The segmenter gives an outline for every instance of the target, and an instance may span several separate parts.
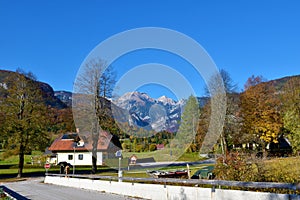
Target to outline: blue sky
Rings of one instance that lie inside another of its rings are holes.
[[[60,1],[56,0],[46,1],[26,1],[0,0],[0,69],[13,70],[20,67],[36,74],[39,80],[48,83],[56,90],[63,90],[72,91],[75,78],[81,64],[89,53],[101,42],[115,34],[131,29],[143,27],[161,27],[176,30],[192,38],[202,45],[218,67],[226,70],[241,89],[249,76],[253,75],[261,75],[269,80],[292,75],[300,74],[300,1],[295,0],[285,1],[281,0],[251,1],[195,1],[163,1],[159,0],[147,1],[134,0],[128,1],[101,0],[79,1]],[[184,72],[189,79],[193,74],[192,70],[185,70],[191,67],[184,61],[164,52],[151,51],[134,52],[122,57],[114,63],[119,78],[132,68],[145,63],[162,63]],[[139,88],[154,97],[158,97],[164,94],[176,98],[170,89],[153,85],[146,85]],[[197,95],[202,95],[203,85],[200,79],[199,84],[195,85]]]

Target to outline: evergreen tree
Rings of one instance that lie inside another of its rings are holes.
[[[195,142],[195,138],[200,112],[198,103],[197,98],[191,95],[188,99],[183,112],[181,118],[180,126],[175,138],[171,141],[175,144],[176,147],[185,149],[185,151],[190,151],[194,149],[190,149],[192,144],[196,143]]]

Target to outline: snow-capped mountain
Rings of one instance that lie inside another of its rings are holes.
[[[157,101],[163,103],[164,105],[169,104],[173,105],[177,103],[172,99],[165,96],[162,96],[158,98]]]
[[[145,93],[141,93],[136,91],[134,92],[130,92],[125,94],[113,102],[118,106],[128,111],[130,117],[128,122],[132,125],[137,125],[141,127],[154,129],[155,131],[159,131],[166,130],[172,132],[176,132],[179,126],[178,122],[180,121],[182,108],[186,101],[182,100],[177,102],[170,98],[163,96],[157,99],[152,98]]]

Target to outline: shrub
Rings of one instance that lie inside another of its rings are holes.
[[[217,179],[225,180],[244,181],[261,181],[264,179],[263,176],[263,169],[261,163],[256,162],[247,160],[246,157],[238,152],[233,152],[235,153],[230,153],[226,155],[226,158],[222,157],[218,158],[217,161],[215,168],[214,173],[215,174]]]
[[[143,145],[136,145],[135,148],[135,152],[141,152],[145,149],[143,149]]]
[[[128,149],[128,145],[126,143],[122,143],[122,145],[121,145],[123,150],[124,150]]]
[[[156,144],[150,144],[149,149],[151,151],[155,151],[156,149]]]

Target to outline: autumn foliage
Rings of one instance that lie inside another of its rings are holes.
[[[274,86],[266,83],[262,83],[257,85],[249,87],[241,96],[241,109],[243,121],[243,133],[249,135],[249,142],[261,143],[264,148],[268,143],[273,142],[277,143],[277,139],[283,126],[283,125],[280,113],[280,101],[276,96],[276,92]]]

